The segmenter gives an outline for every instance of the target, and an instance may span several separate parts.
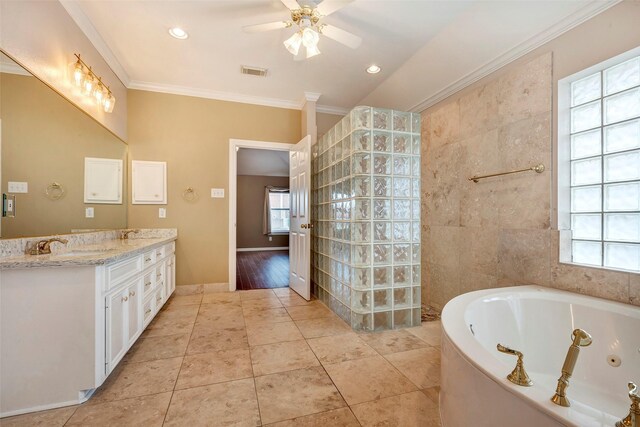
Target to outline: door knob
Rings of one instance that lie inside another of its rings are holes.
[[[307,229],[307,224],[301,224],[301,228],[303,229]]]

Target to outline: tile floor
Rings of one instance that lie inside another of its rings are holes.
[[[422,427],[439,426],[438,395],[440,375],[440,323],[430,322],[411,329],[367,334],[355,333],[319,301],[307,302],[287,288],[172,297],[106,382],[86,404],[3,419],[2,426],[86,426],[97,425],[132,426],[306,426],[418,426]]]

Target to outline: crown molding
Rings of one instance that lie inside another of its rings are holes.
[[[338,115],[344,116],[351,110],[341,107],[332,106],[324,105],[317,105],[316,108],[316,112],[319,113]]]
[[[600,1],[596,0],[552,26],[512,48],[499,55],[490,61],[415,105],[411,107],[407,107],[406,111],[420,112],[436,104],[521,57],[538,48],[622,1],[616,0]]]
[[[31,76],[33,75],[19,65],[13,62],[8,62],[0,61],[0,72],[3,73],[19,75],[27,76]]]
[[[132,80],[127,88],[132,89],[195,97],[258,105],[281,108],[300,110],[302,105],[299,102],[274,98],[270,98],[205,89],[196,88],[174,85]]]
[[[308,101],[309,102],[317,102],[319,99],[321,95],[321,93],[313,92],[306,92],[305,90],[304,94],[303,103]]]
[[[77,0],[59,0],[61,4],[74,21],[100,54],[107,64],[125,87],[129,87],[130,79],[125,69],[111,50],[86,14],[85,14]]]

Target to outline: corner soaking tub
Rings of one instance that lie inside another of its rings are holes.
[[[445,306],[442,316],[442,370],[440,403],[443,427],[518,425],[522,427],[561,426],[612,426],[629,413],[628,382],[633,381],[640,386],[640,309],[632,306],[537,286],[520,286],[473,292],[456,297]],[[551,401],[571,339],[572,331],[579,327],[592,335],[593,343],[587,347],[582,347],[566,393],[572,404],[567,408],[555,405]],[[524,352],[524,366],[533,381],[532,387],[522,387],[509,382],[506,377],[516,365],[516,357],[496,351],[497,343]]]

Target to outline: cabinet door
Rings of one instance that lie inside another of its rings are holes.
[[[127,305],[127,328],[128,348],[132,345],[138,337],[142,330],[142,325],[143,321],[142,316],[142,282],[138,279],[125,290],[125,292],[128,298]]]
[[[123,164],[122,160],[118,159],[85,158],[85,166],[84,199],[84,203],[118,204],[122,204],[122,194]]]
[[[166,162],[132,161],[132,204],[166,204],[167,193],[166,184],[167,180],[166,171]]]
[[[110,372],[124,355],[128,348],[126,317],[127,312],[128,292],[126,290],[121,292],[116,292],[106,298],[106,325],[107,329],[106,340],[106,359],[108,363],[108,372]]]
[[[175,255],[171,255],[171,256],[167,258],[166,264],[165,281],[165,294],[167,300],[175,290]]]

